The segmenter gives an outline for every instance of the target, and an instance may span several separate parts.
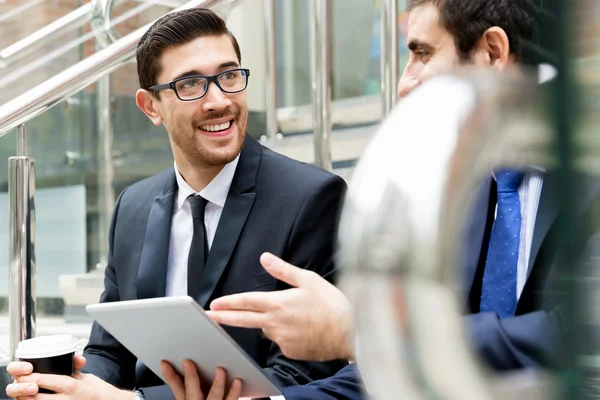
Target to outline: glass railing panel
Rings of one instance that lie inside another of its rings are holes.
[[[100,200],[104,194],[100,173],[103,169],[98,119],[99,111],[97,85],[91,85],[67,100],[28,122],[28,152],[36,161],[36,229],[38,321],[37,329],[38,335],[68,332],[83,340],[87,339],[91,322],[84,310],[86,304],[97,302],[103,286],[103,271],[87,274],[106,261],[108,237],[105,228],[112,211],[112,203],[108,210]],[[138,87],[136,67],[133,62],[125,65],[111,75],[111,117],[115,123],[115,150],[113,154],[116,173],[113,189],[117,194],[126,186],[143,177],[142,169],[138,167],[127,173],[125,168],[121,169],[126,154],[132,165],[145,167],[147,176],[153,173],[152,160],[158,160],[152,148],[152,125],[135,105],[134,95]],[[0,91],[0,104],[38,85],[66,68],[95,53],[98,48],[89,22],[82,27],[62,36],[57,42],[63,45],[45,49],[46,61],[55,56],[52,62],[31,66],[40,56],[35,54],[19,62],[20,68],[11,68],[9,75],[0,71],[0,82],[6,84]],[[168,12],[176,2],[172,1],[166,6],[160,2],[125,1],[116,5],[112,14],[114,25],[118,33],[123,36]],[[12,133],[0,141],[0,154],[5,162],[0,163],[0,206],[5,205],[7,209],[8,158],[16,153],[16,136]],[[8,291],[8,257],[6,251],[0,259],[0,299],[6,299]],[[0,314],[0,360],[4,348],[8,349],[7,322],[7,307]],[[168,139],[157,128],[155,136],[163,140],[159,146],[167,150],[167,159],[170,153]],[[8,228],[0,236],[0,245],[8,246]],[[22,69],[30,66],[31,70],[22,74]],[[4,220],[8,221],[8,213],[3,213]],[[137,153],[134,148],[143,143]]]
[[[3,33],[0,38],[0,49],[12,44],[57,19],[76,9],[82,4],[82,0],[5,0],[0,3],[0,27]],[[22,22],[27,20],[27,24]]]
[[[36,84],[40,83],[76,62],[80,59],[78,51],[63,52],[58,56],[53,57],[54,61],[49,65],[43,66],[45,60],[66,44],[71,42],[81,35],[80,31],[76,29],[52,41],[45,43],[26,57],[15,60],[12,46],[36,32],[79,8],[83,3],[79,0],[38,1],[32,0],[24,1],[8,0],[0,5],[0,29],[3,33],[0,37],[0,81],[0,104],[9,100]]]
[[[39,50],[28,56],[22,59],[17,61],[5,69],[0,70],[0,104],[6,103],[19,95],[40,84],[81,60],[81,47],[78,42],[81,34],[78,29],[65,34],[60,37],[54,42],[45,46],[43,50]]]
[[[333,0],[333,66],[334,70],[333,91],[333,101],[339,105],[333,109],[334,124],[350,126],[375,123],[381,119],[381,107],[375,105],[374,113],[370,111],[357,118],[356,112],[351,106],[355,104],[379,102],[381,74],[380,67],[380,23],[379,2],[366,2],[358,0]],[[282,133],[296,133],[312,129],[304,124],[297,125],[289,115],[302,115],[302,120],[311,119],[310,115],[304,115],[311,107],[311,88],[309,46],[310,36],[309,31],[310,15],[309,2],[278,2],[276,10],[278,85],[278,106],[285,111],[280,112],[281,127]],[[408,53],[405,42],[407,19],[404,1],[398,1],[399,61],[400,69],[406,64]],[[343,123],[347,115],[353,115],[352,122]],[[342,106],[348,104],[348,109]]]
[[[28,55],[13,62],[6,68],[0,70],[0,104],[4,103],[41,83],[94,53],[99,49],[91,23],[89,19],[78,27],[63,33],[54,40],[35,49]],[[120,2],[115,2],[111,15],[112,24],[119,35],[123,36],[152,21],[172,9],[172,5],[180,4],[175,0],[169,2],[121,0]],[[45,16],[46,10],[42,10],[44,18],[38,28],[42,27],[53,21]],[[62,15],[49,13],[57,18]],[[64,7],[65,12],[69,9]]]
[[[58,277],[62,274],[86,273],[89,258],[87,241],[88,235],[86,179],[90,179],[83,161],[93,145],[87,136],[90,131],[86,125],[95,120],[90,114],[90,104],[85,95],[81,93],[28,123],[28,154],[35,159],[36,190],[35,207],[36,229],[35,233],[37,313],[38,317],[37,334],[59,333],[62,328],[60,318],[63,308],[60,285]],[[0,214],[0,226],[5,227],[0,234],[0,246],[8,250],[8,196],[7,192],[8,168],[7,158],[16,154],[15,133],[10,133],[8,139],[0,140],[0,156],[5,161],[0,164],[0,207],[5,211]],[[8,251],[0,252],[0,297],[5,304],[9,292]],[[0,349],[8,349],[7,318],[7,309],[3,306],[0,321]],[[0,354],[8,357],[8,353]]]
[[[98,301],[103,285],[102,263],[106,261],[108,236],[102,224],[112,215],[112,203],[109,209],[103,206],[105,192],[101,182],[101,172],[107,167],[100,152],[102,138],[98,122],[100,108],[97,83],[28,122],[28,154],[36,160],[36,241],[38,334],[71,333],[81,340],[82,346],[88,336],[92,321],[85,312],[85,306]],[[110,113],[114,134],[114,141],[111,166],[114,170],[113,192],[118,195],[126,186],[174,165],[167,135],[163,127],[156,128],[135,105],[135,93],[138,87],[135,63],[129,63],[110,75],[111,88]],[[4,348],[8,348],[8,323],[6,301],[8,290],[8,253],[2,251],[0,261],[0,360]],[[5,161],[16,152],[16,135],[12,132],[0,141],[0,155]],[[0,164],[0,206],[8,210],[7,187],[8,167],[6,161]],[[8,228],[0,234],[0,246],[8,247]],[[8,226],[8,213],[0,213],[0,226]]]
[[[167,13],[177,6],[184,4],[186,0],[171,0],[167,1],[155,0],[125,0],[114,5],[112,11],[112,20],[123,20],[123,22],[118,23],[115,27],[118,33],[123,36],[131,32],[139,27],[151,22]],[[126,15],[133,15],[133,18],[127,18]]]

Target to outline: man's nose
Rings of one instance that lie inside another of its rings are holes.
[[[401,99],[405,97],[416,88],[421,84],[421,81],[417,78],[413,76],[402,75],[399,82],[398,87],[398,95]]]
[[[203,108],[204,111],[217,111],[225,109],[232,104],[232,102],[228,95],[221,90],[215,82],[210,82],[207,89],[207,92],[204,97]]]

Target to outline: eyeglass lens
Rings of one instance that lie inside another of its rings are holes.
[[[208,86],[208,79],[201,77],[192,77],[180,80],[175,83],[176,90],[180,98],[185,99],[191,99],[203,96],[207,90]],[[225,92],[232,93],[240,91],[245,88],[247,80],[247,74],[241,70],[235,70],[231,71],[225,71],[217,76],[218,83],[221,89]]]

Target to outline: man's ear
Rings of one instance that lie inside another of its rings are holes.
[[[157,108],[159,100],[150,92],[144,89],[139,89],[136,93],[136,103],[140,110],[145,113],[155,126],[160,126],[162,123],[162,117]]]
[[[505,31],[499,27],[495,26],[486,30],[481,37],[478,50],[486,52],[486,58],[490,66],[500,71],[504,70],[511,59],[509,39]]]

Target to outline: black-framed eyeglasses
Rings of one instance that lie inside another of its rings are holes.
[[[172,89],[180,100],[185,101],[191,101],[196,100],[202,97],[207,93],[210,82],[214,82],[220,90],[226,93],[237,93],[246,89],[250,73],[249,69],[231,69],[212,76],[204,76],[198,75],[179,78],[169,83],[153,85],[149,89],[157,91]]]

